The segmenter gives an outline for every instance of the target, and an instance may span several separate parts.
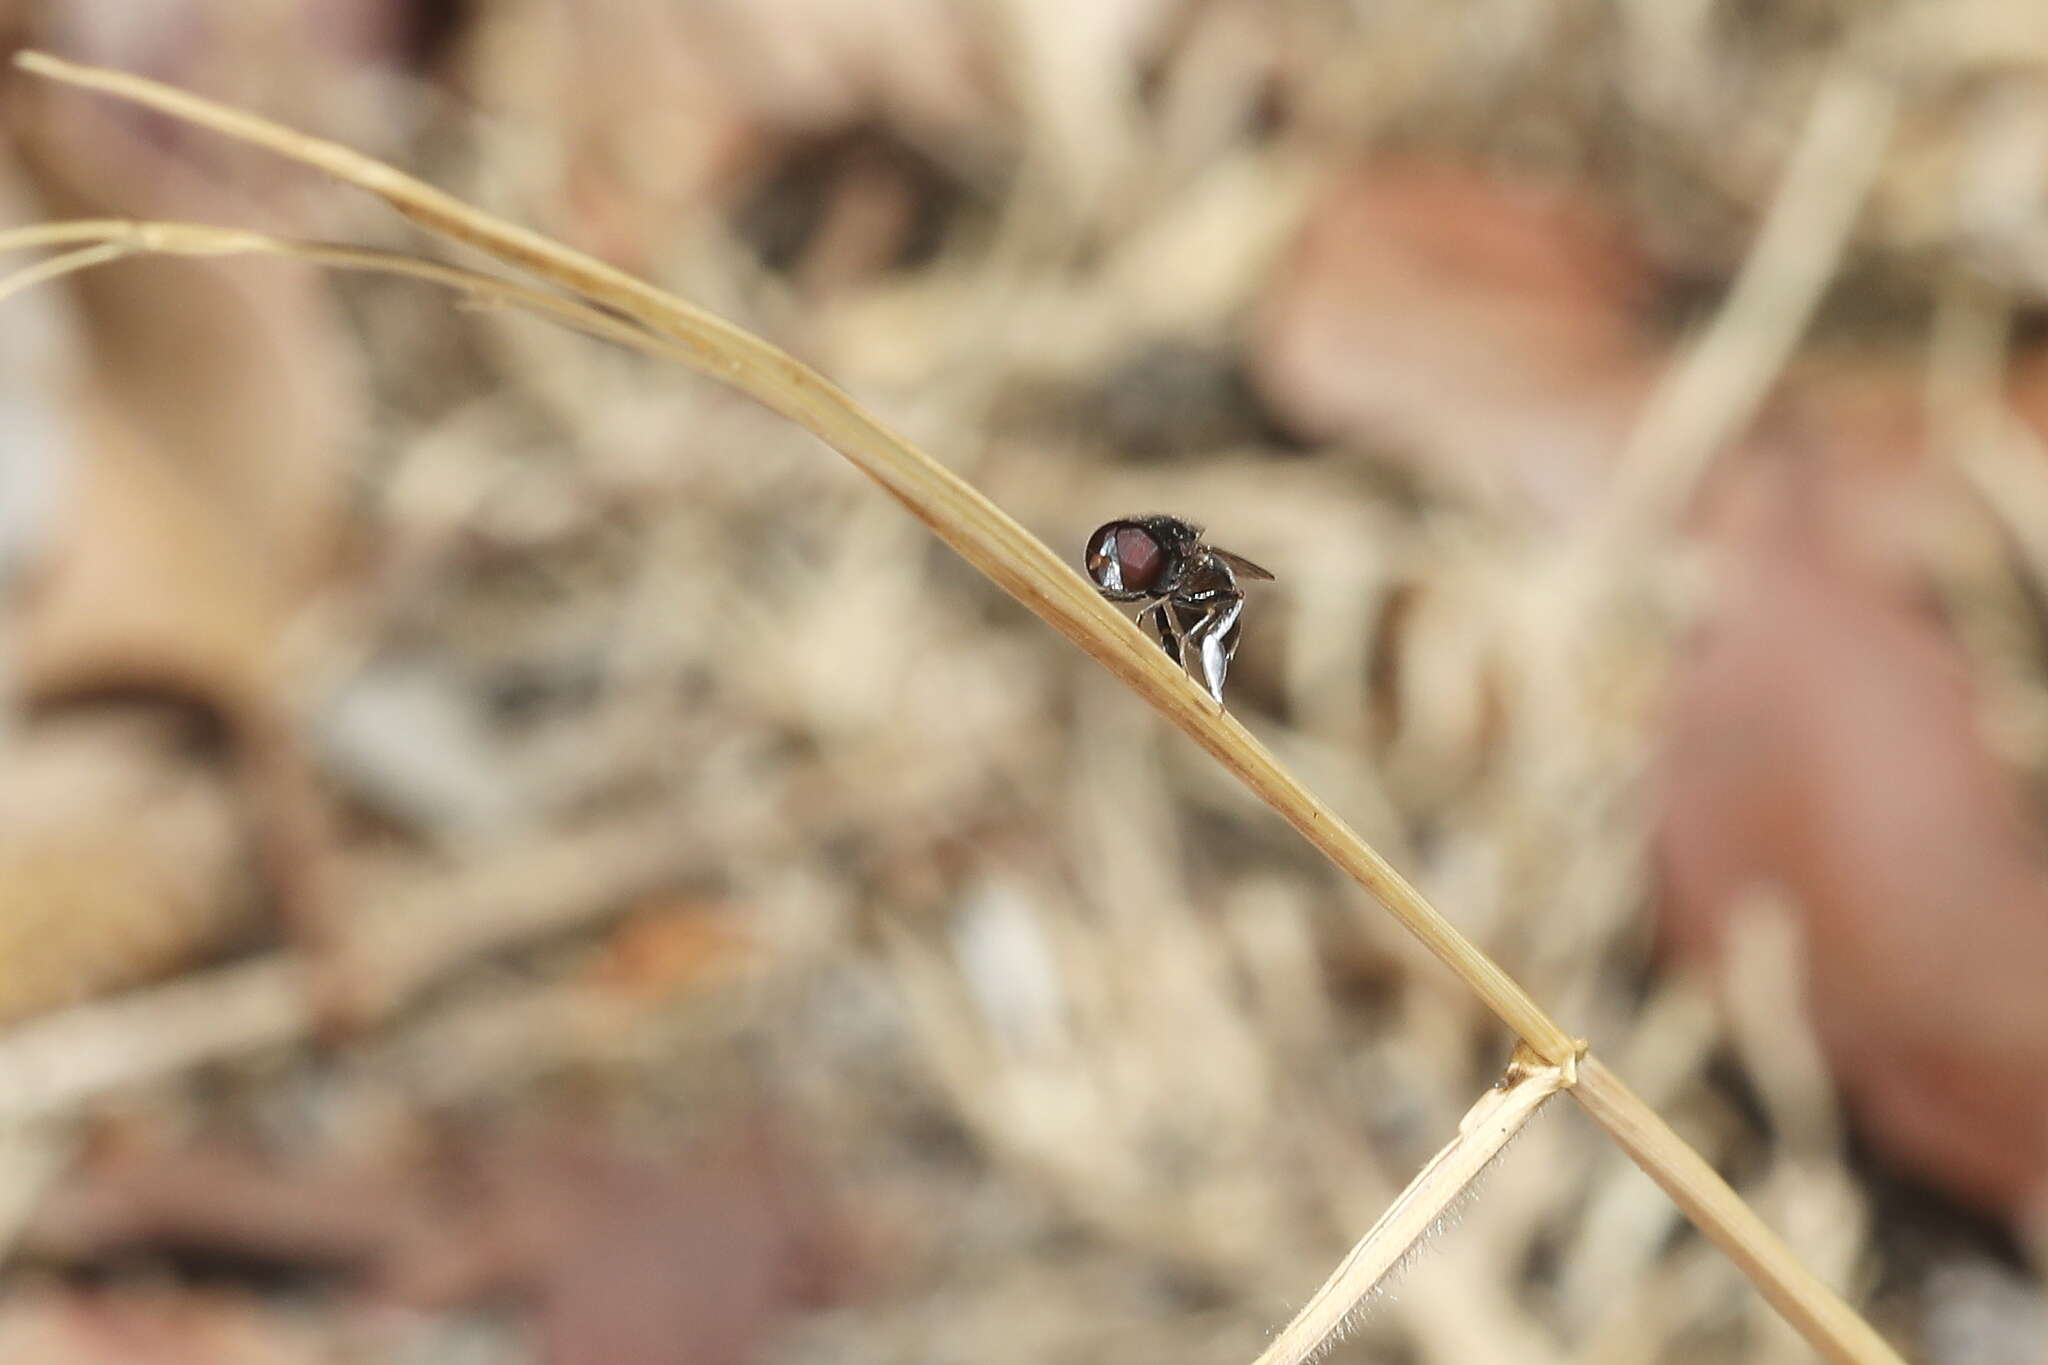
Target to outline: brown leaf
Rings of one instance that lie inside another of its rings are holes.
[[[1651,280],[1618,224],[1593,203],[1566,192],[1518,185],[1447,165],[1388,161],[1364,168],[1338,183],[1315,210],[1270,287],[1256,324],[1252,366],[1262,391],[1286,421],[1314,439],[1368,442],[1506,510],[1567,514],[1600,485],[1650,384],[1657,353],[1639,321]]]
[[[147,258],[80,274],[63,287],[85,355],[44,380],[63,397],[68,437],[23,458],[66,461],[68,479],[15,600],[14,661],[27,700],[46,704],[130,692],[195,705],[220,721],[253,799],[246,812],[276,900],[303,944],[318,946],[333,909],[326,887],[324,806],[289,719],[295,709],[280,649],[292,622],[333,576],[343,521],[347,434],[362,408],[356,375],[323,278],[309,267]],[[150,120],[44,91],[9,105],[7,181],[18,165],[51,215],[247,219],[250,207],[214,173],[154,136]],[[211,920],[168,894],[207,899],[183,880],[192,868],[134,864],[129,889],[166,888],[158,922],[167,927],[234,917],[246,900],[242,865],[201,862],[221,874]],[[152,24],[113,27],[173,61],[197,29],[194,8],[167,6]],[[47,948],[97,941],[100,901],[79,903],[80,934],[52,936]],[[107,830],[103,849],[141,859],[158,850],[120,829]],[[140,955],[167,965],[214,947],[213,936],[199,932],[183,950]],[[16,854],[44,862],[76,853],[78,830],[60,847]],[[90,961],[53,975],[68,982],[108,976]],[[320,976],[323,1009],[337,1009],[339,982]],[[131,907],[117,896],[103,903],[116,924]],[[40,920],[54,907],[23,901],[23,916]],[[104,11],[80,8],[64,16],[76,24]]]
[[[1890,585],[1830,558],[1809,534],[1742,541],[1725,556],[1722,600],[1675,681],[1660,774],[1663,935],[1682,958],[1715,959],[1727,917],[1758,887],[1785,892],[1806,933],[1814,1024],[1847,1097],[1875,1144],[1911,1169],[1982,1206],[2018,1217],[2048,1191],[2048,867],[2016,786],[1982,741],[1965,655],[1939,624]]]
[[[78,1265],[138,1250],[169,1248],[233,1253],[313,1270],[360,1270],[388,1249],[409,1216],[421,1216],[396,1169],[288,1168],[227,1144],[178,1149],[157,1146],[147,1132],[115,1130],[103,1135],[86,1164],[42,1203],[31,1226],[30,1239],[39,1256]]]
[[[504,1282],[530,1298],[538,1310],[547,1359],[554,1365],[739,1365],[753,1358],[762,1339],[796,1306],[826,1297],[835,1274],[820,1234],[818,1210],[781,1144],[763,1127],[680,1160],[568,1132],[495,1152],[486,1171],[487,1201],[465,1244],[448,1239],[435,1249],[413,1248],[392,1263],[392,1282],[429,1299]]]
[[[52,537],[47,562],[32,578],[24,597],[16,647],[25,687],[33,698],[53,699],[115,690],[146,689],[188,697],[232,717],[264,694],[272,679],[272,652],[287,607],[227,510],[207,496],[106,406],[86,405],[74,427],[83,440],[64,523]]]
[[[289,603],[323,582],[333,566],[346,486],[345,441],[363,406],[357,376],[321,272],[289,263],[145,258],[75,276],[70,295],[86,341],[91,381],[77,387],[91,421],[127,428],[127,454],[158,460],[157,486],[180,485],[219,520],[210,533],[257,564],[265,587]],[[250,216],[245,198],[146,140],[139,129],[89,102],[46,100],[38,115],[17,126],[14,146],[50,216],[122,216],[237,220]]]
[[[57,388],[70,396],[80,477],[70,523],[27,615],[30,690],[46,695],[114,687],[165,687],[232,713],[271,686],[275,645],[286,622],[333,571],[346,489],[345,440],[363,405],[356,372],[321,273],[295,264],[145,258],[73,276],[64,288],[86,354]],[[206,152],[218,139],[172,138],[151,120],[107,104],[27,90],[11,109],[9,149],[49,216],[116,216],[247,220],[249,186],[232,187]],[[148,68],[192,60],[194,42],[217,16],[200,0],[174,0],[142,23],[95,2],[50,17],[86,53],[116,50]]]
[[[228,1149],[122,1150],[91,1164],[40,1208],[27,1238],[40,1255],[76,1262],[152,1249],[213,1250],[314,1270],[350,1272],[383,1293],[423,1307],[465,1306],[510,1297],[529,1313],[554,1365],[739,1365],[791,1310],[830,1295],[839,1276],[833,1238],[807,1172],[771,1125],[755,1121],[708,1145],[670,1150],[637,1146],[585,1127],[515,1137],[457,1131],[427,1160],[399,1155],[369,1168],[318,1161],[283,1167]]]

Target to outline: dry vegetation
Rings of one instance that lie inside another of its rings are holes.
[[[710,381],[409,281],[231,260],[126,262],[11,298],[0,344],[0,586],[10,595],[0,799],[0,1151],[0,1355],[41,1360],[925,1361],[1247,1361],[1498,1076],[1511,1040],[1461,984],[1217,767],[800,431]],[[2038,1360],[2044,1321],[2026,1250],[2048,1168],[2048,905],[2031,833],[2048,752],[2037,294],[2048,274],[2048,28],[2029,6],[1478,5],[878,3],[387,5],[37,5],[0,7],[41,48],[156,75],[362,148],[729,316],[826,372],[1058,549],[1123,511],[1183,511],[1280,575],[1251,605],[1232,711],[1704,1152],[1799,1253],[1917,1360]],[[1594,1126],[1553,1105],[1333,1357],[1441,1362],[1798,1361],[1807,1349]],[[13,79],[0,189],[18,221],[110,214],[214,221],[421,251],[421,238],[377,206],[204,137]]]

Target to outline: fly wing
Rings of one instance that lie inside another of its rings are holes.
[[[1274,580],[1275,576],[1268,570],[1249,560],[1226,550],[1210,547],[1210,553],[1227,564],[1236,573],[1244,577],[1261,580]]]

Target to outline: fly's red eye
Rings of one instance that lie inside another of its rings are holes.
[[[1136,602],[1141,598],[1165,596],[1180,573],[1180,550],[1171,536],[1171,525],[1162,530],[1152,522],[1165,522],[1165,518],[1130,518],[1098,526],[1087,542],[1087,573],[1113,602]]]
[[[1115,538],[1116,557],[1120,566],[1123,586],[1130,590],[1148,590],[1158,582],[1165,568],[1166,557],[1160,545],[1149,533],[1138,527],[1128,526],[1118,529]]]
[[[1154,587],[1164,575],[1167,556],[1158,541],[1144,528],[1129,524],[1113,524],[1098,531],[1087,556],[1087,567],[1092,578],[1105,589],[1144,593]]]

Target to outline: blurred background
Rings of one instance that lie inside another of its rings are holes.
[[[6,301],[0,358],[0,1359],[45,1362],[1245,1362],[1499,1074],[1512,1042],[1447,974],[1210,761],[810,438],[705,380],[416,285],[253,260],[120,263]],[[2048,1176],[2048,347],[2048,13],[2032,2],[1331,0],[0,0],[0,41],[163,78],[354,146],[683,293],[815,364],[1076,559],[1089,529],[1128,512],[1178,512],[1279,575],[1253,591],[1230,697],[1235,712],[1701,1148],[1796,1249],[1917,1360],[1969,1365],[2048,1360],[2040,1282]],[[1542,1117],[1332,1359],[1381,1362],[1773,1362],[1810,1358],[1739,1276],[1568,1102]],[[109,215],[203,220],[445,255],[376,202],[217,139],[9,72],[0,88],[0,204],[8,222]]]

